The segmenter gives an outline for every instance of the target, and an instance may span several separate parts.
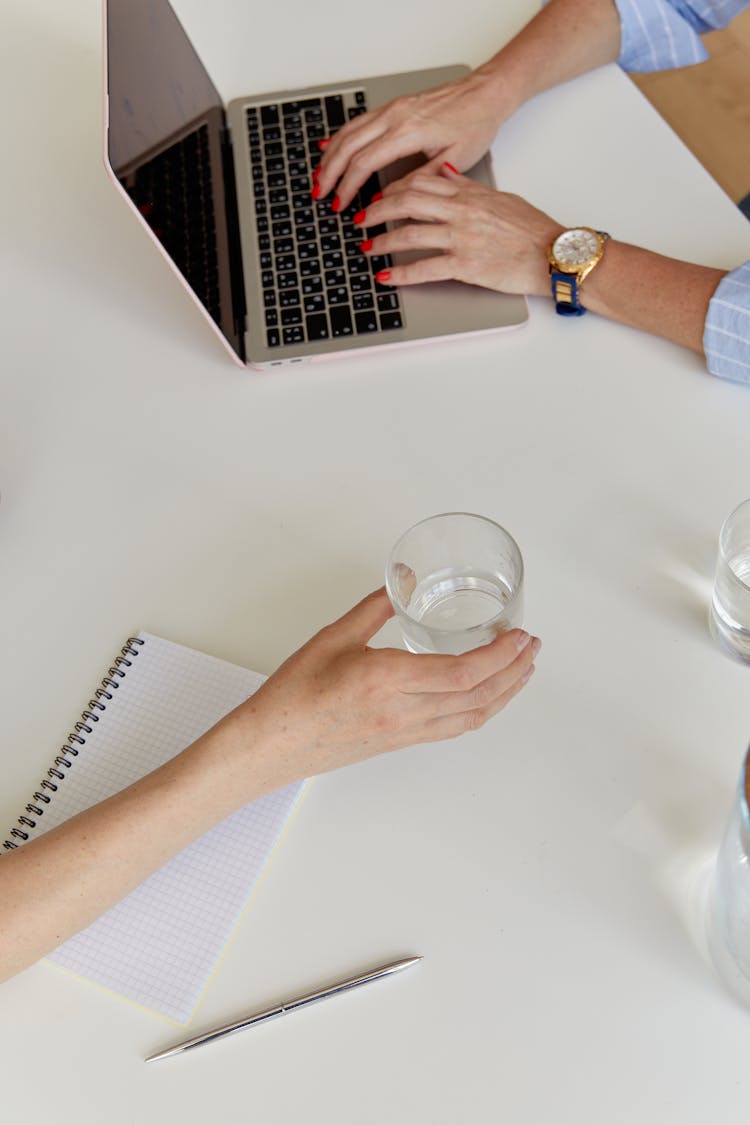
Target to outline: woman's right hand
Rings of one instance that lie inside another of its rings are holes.
[[[344,210],[370,175],[401,158],[421,153],[427,158],[427,169],[434,171],[447,161],[461,171],[472,167],[488,149],[500,125],[517,106],[508,93],[504,94],[495,72],[483,67],[462,78],[418,94],[400,97],[381,108],[354,118],[329,140],[321,142],[324,152],[317,180],[319,198],[324,197],[336,188],[334,210]]]
[[[228,717],[255,747],[260,759],[254,761],[272,788],[417,743],[447,739],[478,728],[508,704],[529,680],[541,642],[519,628],[500,635],[491,643],[460,656],[416,655],[399,649],[370,647],[368,641],[394,613],[384,589],[380,589],[321,631],[289,658],[248,701]]]

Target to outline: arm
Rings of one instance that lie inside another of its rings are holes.
[[[383,590],[370,596],[299,650],[249,699],[178,756],[127,789],[1,858],[0,866],[0,981],[23,969],[87,925],[205,831],[247,803],[289,783],[415,743],[445,739],[478,727],[503,708],[529,680],[540,642],[518,629],[500,636],[494,643],[460,657],[418,656],[398,650],[368,648],[368,641],[393,613]],[[79,857],[75,866],[68,861],[72,851]]]
[[[401,98],[376,111],[356,118],[326,143],[316,190],[316,198],[326,196],[337,185],[334,209],[346,207],[368,176],[401,157],[424,152],[430,170],[436,171],[446,160],[462,171],[472,166],[486,151],[500,126],[525,100],[546,89],[618,58],[620,47],[620,21],[614,0],[552,0],[505,47],[465,79],[410,97]]]
[[[444,167],[442,176],[427,175],[421,172],[387,188],[382,199],[368,207],[362,222],[368,226],[399,220],[416,220],[376,237],[366,253],[379,255],[407,249],[442,250],[441,254],[389,269],[388,276],[378,275],[382,284],[406,285],[419,282],[452,279],[507,292],[551,297],[546,249],[564,226],[516,195],[490,190]],[[704,328],[709,302],[726,272],[676,260],[612,239],[607,244],[603,259],[583,285],[584,306],[604,316],[654,334],[701,353]]]

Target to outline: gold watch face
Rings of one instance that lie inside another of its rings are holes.
[[[551,254],[559,268],[565,272],[576,273],[580,268],[599,256],[601,247],[601,238],[592,230],[585,228],[573,228],[562,232],[551,246]]]

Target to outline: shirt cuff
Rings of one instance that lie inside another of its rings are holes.
[[[750,262],[747,262],[722,278],[710,302],[704,330],[703,343],[708,369],[713,375],[750,385]]]
[[[627,71],[643,73],[691,65],[706,60],[709,56],[699,37],[699,32],[710,29],[698,17],[684,10],[686,5],[666,0],[615,0],[621,23],[621,51],[618,62]]]

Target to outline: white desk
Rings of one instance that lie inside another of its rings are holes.
[[[719,838],[749,731],[748,673],[714,648],[704,624],[717,530],[725,514],[749,493],[750,391],[709,377],[698,360],[670,345],[590,317],[572,324],[533,300],[529,326],[508,335],[259,376],[235,368],[104,176],[100,156],[100,20],[97,0],[6,0],[0,84],[8,115],[2,192],[0,480],[0,579],[3,745],[0,820],[8,825],[124,637],[140,627],[268,672],[312,632],[378,584],[391,541],[414,520],[440,510],[469,509],[497,518],[517,535],[527,562],[527,625],[545,639],[536,678],[521,698],[478,736],[403,753],[314,781],[189,1026],[197,1029],[391,955],[422,952],[424,964],[403,977],[176,1060],[145,1068],[142,1057],[175,1038],[175,1027],[42,963],[1,987],[0,1098],[7,1121],[85,1125],[249,1119],[270,1122],[562,1125],[745,1125],[750,1017],[721,992],[684,924],[689,880]],[[501,133],[495,148],[499,180],[567,222],[586,222],[663,251],[726,267],[750,256],[750,226],[614,66],[527,106]],[[535,6],[465,0],[454,26],[427,0],[381,2],[366,20],[327,0],[289,6],[182,0],[176,5],[224,95],[452,61],[480,62]],[[273,50],[291,23],[295,42]],[[585,360],[567,358],[574,337]]]

